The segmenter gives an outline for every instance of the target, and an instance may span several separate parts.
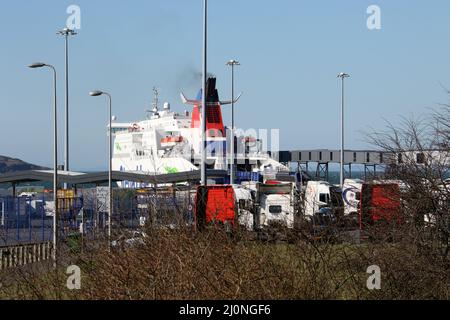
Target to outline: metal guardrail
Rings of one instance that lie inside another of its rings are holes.
[[[52,256],[53,247],[51,242],[43,242],[43,243],[13,246],[0,248],[0,270],[5,270],[10,268],[19,267],[31,264],[38,262],[50,260]]]

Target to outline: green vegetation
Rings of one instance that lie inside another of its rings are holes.
[[[210,230],[200,234],[187,231],[150,230],[144,244],[114,250],[110,253],[103,248],[86,248],[83,254],[73,254],[66,264],[73,262],[82,269],[82,289],[71,291],[65,287],[67,276],[62,265],[56,275],[49,265],[47,270],[31,270],[26,273],[17,271],[13,276],[8,272],[12,285],[0,288],[0,298],[27,299],[130,299],[271,299],[450,299],[449,259],[441,260],[429,250],[418,250],[407,241],[387,244],[337,245],[299,241],[291,244],[283,243],[279,244],[254,241],[243,235],[237,240],[218,230]],[[369,276],[366,272],[368,267],[375,264],[381,268],[382,276],[381,290],[367,290],[366,283]]]

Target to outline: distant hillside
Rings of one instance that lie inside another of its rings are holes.
[[[35,170],[42,170],[47,169],[47,168],[27,163],[19,159],[15,159],[3,156],[0,156],[0,174],[9,173],[20,171]]]

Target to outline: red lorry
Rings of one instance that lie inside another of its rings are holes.
[[[385,222],[389,224],[393,223],[401,223],[400,214],[401,200],[400,187],[398,183],[390,183],[380,182],[378,183],[363,184],[361,193],[360,210],[360,217],[359,221],[361,230],[368,225],[373,225],[379,222]]]
[[[237,212],[234,188],[230,185],[218,185],[216,186],[199,186],[197,190],[195,201],[195,225],[200,229],[207,225],[214,224],[219,224],[231,229],[237,224]]]

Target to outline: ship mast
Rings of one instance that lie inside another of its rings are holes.
[[[153,87],[153,91],[154,95],[152,106],[153,107],[153,111],[156,115],[157,114],[159,110],[158,111],[159,101],[159,92],[157,88],[155,87]]]
[[[157,88],[155,87],[153,87],[153,96],[152,109],[150,110],[146,110],[147,113],[153,113],[153,115],[151,116],[147,116],[147,118],[159,117],[159,92]]]

